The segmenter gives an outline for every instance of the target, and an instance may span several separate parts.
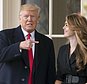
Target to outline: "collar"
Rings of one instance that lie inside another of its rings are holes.
[[[28,34],[27,30],[26,32],[23,28],[21,28],[23,32],[25,38]],[[30,33],[32,38],[35,38],[35,31],[34,31]]]

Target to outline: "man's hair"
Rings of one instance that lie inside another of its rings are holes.
[[[37,4],[31,3],[27,3],[29,4],[25,4],[21,6],[20,11],[24,10],[31,11],[37,11],[39,15],[40,13],[40,8]]]

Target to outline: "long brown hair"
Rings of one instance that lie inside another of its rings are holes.
[[[87,19],[83,16],[79,14],[73,13],[75,14],[71,14],[66,17],[66,19],[69,25],[73,27],[70,27],[75,33],[77,41],[77,46],[75,51],[76,57],[76,63],[78,70],[78,71],[84,69],[84,68],[87,63]]]

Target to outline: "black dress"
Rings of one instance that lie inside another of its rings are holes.
[[[69,52],[70,54],[69,49],[69,44],[65,45],[62,45],[64,46],[60,47],[58,55],[57,64],[57,80],[63,81],[62,82],[62,84],[85,84],[87,81],[87,66],[85,66],[85,69],[80,71],[77,71],[76,64],[76,60],[75,56],[76,58],[74,51],[72,54],[70,58],[69,57]]]

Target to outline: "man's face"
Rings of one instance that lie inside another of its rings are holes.
[[[39,20],[39,16],[37,11],[31,10],[33,11],[23,10],[20,12],[19,20],[21,25],[24,29],[26,31],[30,33],[30,32],[34,31],[36,27]]]

